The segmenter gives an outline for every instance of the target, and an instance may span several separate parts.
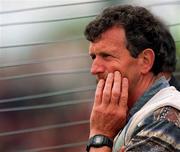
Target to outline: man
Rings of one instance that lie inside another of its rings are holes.
[[[96,75],[98,82],[92,111],[90,121],[90,130],[89,141],[87,145],[87,151],[94,152],[109,152],[113,151],[118,152],[122,151],[133,152],[175,152],[180,151],[180,93],[174,87],[170,87],[168,82],[163,75],[167,71],[173,72],[176,62],[169,61],[168,51],[175,51],[175,49],[170,50],[174,45],[174,41],[167,28],[145,8],[141,7],[126,6],[114,6],[106,9],[94,20],[88,24],[85,30],[85,36],[90,42],[89,51],[92,61],[91,73]],[[167,41],[165,36],[168,36]]]

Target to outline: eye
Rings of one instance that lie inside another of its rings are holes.
[[[90,55],[92,60],[94,60],[96,57],[96,55],[94,54],[92,54]]]
[[[103,58],[107,58],[107,57],[111,56],[111,55],[104,53],[102,55]]]

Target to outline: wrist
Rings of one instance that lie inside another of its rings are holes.
[[[94,130],[92,131],[90,131],[89,138],[90,138],[96,135],[103,135],[107,137],[112,140],[114,140],[114,136],[109,133],[105,132],[107,133],[101,131],[97,131],[96,129],[96,131]]]

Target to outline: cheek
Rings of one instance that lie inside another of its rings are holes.
[[[119,69],[123,76],[128,78],[130,82],[134,80],[135,81],[138,76],[139,78],[139,74],[140,74],[138,65],[136,61],[130,61],[132,62],[128,62],[124,64],[121,64],[119,67]]]
[[[121,66],[110,64],[111,65],[107,67],[107,70],[109,74],[110,72],[113,73],[116,71],[119,71],[121,74],[122,69]]]
[[[129,67],[126,74],[127,74],[127,76],[129,80],[130,85],[136,84],[140,78],[140,74],[139,67],[136,65],[132,65],[134,66],[129,66]]]
[[[132,77],[138,73],[138,66],[136,62],[137,61],[134,61],[130,60],[132,61],[122,62],[113,62],[106,64],[106,70],[108,73],[118,71],[121,73],[123,77],[126,77],[132,79]]]
[[[117,64],[112,65],[114,64],[111,64],[111,70],[112,68],[113,72],[118,71],[123,75],[121,76],[127,76],[128,66],[129,65],[123,64],[117,63],[119,64],[115,63]]]

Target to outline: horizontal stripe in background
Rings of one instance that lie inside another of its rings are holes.
[[[91,0],[51,1],[47,0],[29,1],[9,0],[0,2],[0,96],[0,152],[84,152],[89,132],[89,119],[93,103],[94,94],[96,86],[96,80],[90,73],[91,60],[88,54],[88,44],[83,35],[84,27],[105,7],[114,4],[137,4],[145,6],[152,10],[155,14],[160,15],[167,24],[176,42],[178,58],[177,69],[175,76],[179,77],[180,65],[179,61],[180,49],[180,1],[175,0],[161,1],[148,1],[143,2],[139,0]],[[164,11],[160,14],[158,11]]]

